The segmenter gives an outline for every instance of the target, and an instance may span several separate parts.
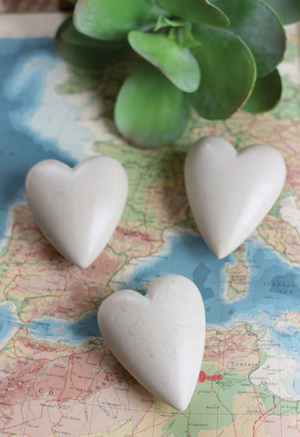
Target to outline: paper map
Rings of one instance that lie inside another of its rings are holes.
[[[126,143],[117,132],[113,120],[113,107],[115,96],[130,67],[131,60],[124,60],[98,73],[82,73],[66,65],[56,53],[51,38],[1,38],[0,43],[0,292],[0,436],[37,437],[281,437],[300,436],[300,97],[299,38],[296,28],[288,28],[288,49],[281,70],[284,77],[284,91],[281,103],[273,112],[255,116],[240,112],[226,122],[207,122],[194,113],[185,135],[173,146],[156,150],[143,150]],[[124,288],[131,288],[145,293],[152,278],[171,273],[181,274],[193,280],[202,292],[207,316],[207,339],[202,368],[194,395],[187,410],[179,412],[156,400],[125,371],[106,347],[97,326],[96,315],[101,301],[111,293]],[[183,179],[183,165],[186,153],[195,140],[207,135],[221,135],[239,149],[255,143],[266,143],[280,150],[286,160],[288,175],[283,192],[269,214],[249,239],[234,254],[218,261],[207,248],[197,230],[187,202]],[[105,250],[92,266],[84,270],[72,265],[55,251],[40,232],[29,210],[24,191],[25,176],[33,164],[45,159],[58,159],[72,166],[97,152],[117,158],[125,167],[129,180],[129,197],[121,222]]]

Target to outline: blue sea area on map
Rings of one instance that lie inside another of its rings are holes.
[[[73,345],[81,344],[88,339],[101,337],[97,321],[97,313],[91,312],[84,314],[81,318],[76,321],[72,319],[64,319],[44,316],[44,317],[32,319],[25,325],[19,318],[17,314],[15,305],[11,302],[0,303],[0,345],[4,339],[9,340],[19,327],[27,326],[29,335],[40,342],[46,340],[54,343],[60,341],[64,344]]]
[[[232,255],[220,261],[211,253],[201,237],[194,235],[187,235],[170,239],[168,250],[164,257],[154,258],[153,262],[137,271],[130,282],[123,287],[139,290],[145,295],[146,289],[145,283],[163,274],[180,274],[194,281],[200,290],[205,304],[207,325],[223,325],[231,322],[238,323],[250,322],[261,315],[260,325],[269,327],[280,343],[280,347],[287,350],[300,365],[300,331],[295,327],[283,332],[276,329],[273,323],[278,311],[292,310],[298,310],[300,298],[299,288],[300,282],[298,273],[290,265],[279,258],[275,253],[265,248],[258,242],[254,243],[250,238],[247,242],[247,255],[248,261],[252,268],[251,278],[246,296],[236,301],[224,300],[224,264],[232,261]],[[97,313],[88,313],[77,321],[46,317],[31,320],[28,324],[29,334],[33,337],[40,340],[47,339],[54,342],[63,339],[65,343],[73,344],[82,342],[89,338],[101,336],[97,323]]]
[[[41,160],[50,159],[60,160],[72,166],[77,163],[67,153],[60,150],[56,141],[42,138],[28,127],[27,131],[22,123],[22,128],[18,123],[18,119],[22,117],[30,117],[36,110],[42,102],[47,72],[58,62],[52,39],[47,38],[31,39],[2,39],[0,47],[0,170],[0,241],[5,233],[7,225],[8,213],[10,206],[19,201],[24,199],[25,195],[24,185],[26,176],[31,167]],[[18,83],[14,78],[28,62],[32,61],[37,56],[42,60],[34,72]]]
[[[0,347],[4,347],[5,343],[10,340],[10,339],[23,324],[17,315],[15,305],[11,302],[4,302],[0,304]]]
[[[188,277],[199,287],[205,304],[207,323],[215,325],[227,323],[241,313],[247,315],[248,319],[257,317],[259,312],[266,312],[272,320],[278,311],[298,309],[300,301],[299,285],[300,286],[299,272],[281,259],[272,251],[265,248],[258,242],[254,243],[250,238],[247,242],[247,257],[251,270],[249,287],[246,296],[236,301],[224,300],[224,268],[226,263],[233,263],[232,255],[220,260],[216,258],[208,248],[201,237],[192,234],[172,239],[169,243],[168,253],[163,257],[154,258],[153,262],[137,271],[131,281],[126,287],[138,289],[145,293],[144,284],[153,278],[165,274],[178,274]]]
[[[85,341],[92,338],[98,338],[101,336],[97,321],[97,313],[86,313],[78,321],[61,319],[53,317],[47,317],[45,316],[39,319],[33,319],[27,324],[28,328],[28,333],[37,340],[43,341],[47,338],[47,342],[55,342],[60,341],[64,344],[73,345],[81,344]]]

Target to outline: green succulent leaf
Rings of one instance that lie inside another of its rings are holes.
[[[74,5],[76,5],[78,1],[79,0],[70,0],[68,1]]]
[[[167,18],[166,16],[160,15],[156,24],[154,31],[157,31],[161,29],[161,28],[170,27],[179,27],[186,26],[186,22],[179,20],[172,20]]]
[[[180,47],[177,42],[169,38],[163,34],[149,34],[136,31],[129,32],[128,39],[129,43],[136,52],[144,58],[153,64],[164,74],[170,79],[173,84],[183,91],[188,93],[196,91],[198,89],[200,82],[200,69],[197,61],[189,49]]]
[[[257,0],[215,0],[215,4],[220,7],[228,16],[230,20],[230,30],[238,34],[249,47],[253,54],[256,62],[258,76],[265,76],[275,69],[278,64],[282,61],[286,43],[285,31],[278,17],[269,6]]]
[[[244,110],[251,113],[259,113],[269,111],[271,110],[279,103],[281,95],[282,89],[281,77],[277,69],[271,73],[267,76],[257,79],[255,86],[250,97],[246,103],[243,107]]]
[[[55,45],[58,52],[65,61],[75,66],[88,69],[98,69],[113,62],[122,56],[130,48],[127,40],[115,42],[109,41],[100,41],[86,36],[78,32],[75,28],[72,21],[72,17],[68,17],[60,26],[57,31],[55,39]]]
[[[192,50],[199,63],[201,71],[201,83],[199,89],[194,93],[189,95],[192,104],[200,115],[207,119],[224,119],[228,118],[242,106],[249,96],[255,83],[256,77],[256,68],[254,59],[250,50],[242,40],[237,35],[226,30],[208,26],[200,25],[195,28],[193,32],[195,39],[201,42],[200,46]]]
[[[156,0],[156,3],[163,9],[167,11],[173,15],[187,21],[194,23],[205,23],[213,26],[222,27],[229,27],[229,20],[227,16],[217,7],[213,5],[207,0]]]
[[[177,43],[179,39],[179,29],[174,27],[173,27],[169,29],[168,38],[171,40],[175,41]]]
[[[132,30],[147,30],[155,26],[158,16],[165,14],[161,9],[150,0],[126,0],[126,5],[123,0],[79,0],[76,6],[74,16],[74,24],[78,31],[93,38],[104,40],[120,40],[126,38],[128,33]]]
[[[117,127],[123,136],[136,145],[143,147],[159,147],[166,146],[172,143],[182,135],[187,125],[191,110],[188,95],[183,92],[176,87],[156,68],[144,60],[127,78],[122,87],[118,96],[115,109],[115,119]]]
[[[296,22],[300,20],[300,1],[298,0],[264,0],[264,2],[271,6],[277,13],[284,25],[285,24],[291,24]]]
[[[201,43],[195,40],[190,26],[189,25],[185,25],[185,26],[179,29],[178,36],[179,43],[180,47],[187,48],[195,48],[202,44]]]

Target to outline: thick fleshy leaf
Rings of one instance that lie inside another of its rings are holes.
[[[191,28],[188,24],[183,27],[180,28],[178,32],[178,39],[180,47],[187,48],[193,48],[198,47],[201,43],[198,42],[194,39]]]
[[[92,69],[97,69],[113,62],[122,56],[130,48],[127,40],[115,42],[107,41],[100,41],[86,36],[78,32],[75,28],[72,21],[72,17],[68,17],[62,24],[57,31],[55,39],[55,45],[57,50],[64,60],[73,65],[78,67]]]
[[[124,137],[134,144],[143,147],[159,147],[166,146],[172,143],[182,135],[186,127],[190,115],[191,107],[189,102],[188,95],[183,92],[176,87],[156,68],[144,60],[127,78],[120,91],[117,100],[115,110],[115,121],[119,130]]]
[[[284,25],[285,24],[291,24],[296,22],[300,20],[300,1],[298,0],[264,0],[264,2],[270,5],[276,11],[280,18]]]
[[[124,0],[80,0],[76,6],[74,16],[74,24],[78,31],[86,35],[97,39],[108,40],[117,40],[124,39],[131,30],[147,30],[155,26],[158,17],[165,13],[151,0],[127,0],[124,4]]]
[[[230,30],[238,34],[248,46],[252,52],[256,62],[258,76],[265,76],[275,69],[278,64],[282,61],[286,43],[285,31],[278,17],[268,5],[256,0],[216,0],[214,3],[222,9],[230,19]]]
[[[156,4],[173,15],[187,21],[194,23],[204,23],[215,26],[220,27],[229,27],[229,20],[223,12],[217,7],[213,5],[207,0],[156,0]]]
[[[279,73],[277,69],[271,73],[267,76],[257,79],[255,86],[250,97],[246,103],[242,108],[248,112],[255,113],[267,112],[271,110],[279,103],[281,95],[282,89],[281,78]]]
[[[160,16],[154,29],[154,32],[167,27],[171,28],[169,34],[169,39],[173,39],[179,42],[180,47],[187,48],[192,48],[196,47],[200,44],[194,40],[191,29],[191,24],[184,21],[178,20],[172,20],[165,16]]]
[[[179,20],[172,20],[170,19],[165,16],[161,15],[162,16],[159,16],[158,20],[154,29],[155,32],[161,29],[161,28],[170,27],[179,27],[186,26],[187,24],[186,22]]]
[[[196,91],[198,89],[200,82],[200,70],[197,61],[189,49],[180,47],[177,42],[169,38],[163,34],[154,34],[144,33],[136,31],[129,32],[128,41],[133,49],[144,58],[156,66],[164,74],[180,89],[188,93]]]
[[[195,28],[193,32],[195,39],[201,42],[200,46],[192,50],[199,63],[201,71],[201,83],[199,89],[194,93],[189,95],[193,106],[201,116],[207,119],[224,119],[228,118],[241,107],[249,96],[255,83],[256,77],[256,68],[254,59],[252,53],[242,40],[237,35],[226,30],[208,26],[200,25]]]

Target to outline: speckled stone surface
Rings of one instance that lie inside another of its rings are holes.
[[[99,328],[108,346],[120,362],[133,376],[141,384],[153,394],[171,406],[179,410],[186,409],[194,392],[201,366],[205,341],[205,311],[201,295],[195,284],[187,278],[177,275],[166,275],[152,281],[145,297],[133,290],[125,290],[117,292],[107,298],[100,307],[98,315]]]
[[[43,161],[34,166],[28,174],[26,181],[26,192],[31,210],[36,220],[46,237],[61,254],[75,264],[83,268],[88,267],[100,254],[108,242],[117,226],[120,219],[126,202],[128,189],[128,179],[124,168],[116,159],[106,156],[97,155],[86,160],[73,169],[58,161],[50,160]]]
[[[224,258],[236,249],[245,241],[267,214],[277,199],[283,187],[286,176],[286,167],[282,155],[275,149],[266,145],[256,145],[248,147],[238,153],[232,145],[222,138],[211,136],[202,139],[192,148],[187,157],[185,164],[185,182],[189,201],[197,226],[207,245],[218,258]]]

